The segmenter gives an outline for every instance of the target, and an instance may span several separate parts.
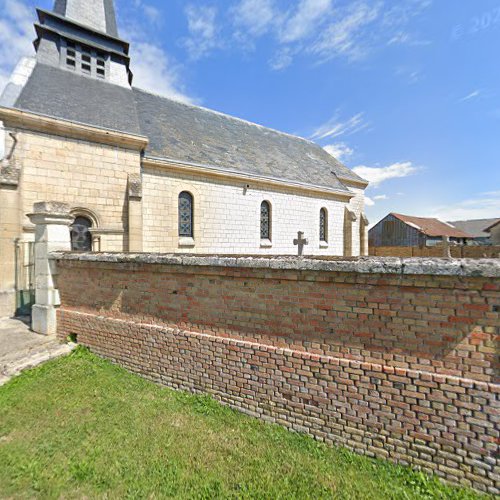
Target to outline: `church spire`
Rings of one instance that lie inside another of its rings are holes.
[[[130,88],[133,76],[130,70],[129,43],[119,37],[117,29],[114,0],[55,0],[53,11],[37,8],[38,20],[35,24],[37,38],[34,43],[37,54],[37,62],[55,66],[81,76],[99,79],[115,84]]]
[[[68,19],[113,37],[118,37],[116,18],[114,4],[114,0],[55,0],[53,12]]]

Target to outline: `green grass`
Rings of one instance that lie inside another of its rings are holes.
[[[433,478],[384,462],[361,457],[342,449],[325,446],[310,439],[248,417],[224,407],[209,398],[177,392],[150,383],[79,348],[70,356],[46,364],[22,375],[0,388],[0,498],[263,498],[337,498],[368,499],[477,498],[472,491],[445,486]]]

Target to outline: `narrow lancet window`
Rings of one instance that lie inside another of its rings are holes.
[[[260,224],[261,230],[261,239],[266,240],[271,240],[271,208],[269,202],[263,201],[261,205],[261,226]]]
[[[80,216],[76,217],[72,226],[71,227],[71,245],[73,251],[82,252],[88,252],[92,251],[92,237],[91,233],[92,223],[87,217]]]
[[[179,237],[188,237],[193,238],[194,233],[193,228],[193,199],[192,195],[188,192],[182,192],[179,196]]]
[[[320,226],[319,224],[320,232],[320,242],[327,242],[328,240],[328,217],[327,210],[323,207],[320,211]]]

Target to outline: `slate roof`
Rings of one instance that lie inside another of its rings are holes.
[[[472,238],[472,235],[471,235],[435,218],[426,218],[410,216],[394,213],[390,214],[407,224],[415,228],[424,234],[430,237],[442,237],[444,236],[458,238]]]
[[[149,137],[150,143],[145,152],[145,156],[180,161],[240,173],[322,187],[327,189],[348,192],[341,179],[366,182],[317,145],[304,139],[279,132],[207,109],[182,103],[137,89],[130,89],[74,74],[66,70],[38,63],[14,106],[19,109],[94,126]]]
[[[468,220],[462,221],[453,221],[449,223],[459,229],[470,234],[475,238],[489,238],[490,234],[486,230],[490,228],[500,222],[500,218],[495,218],[491,219]]]
[[[173,159],[266,177],[287,180],[341,190],[347,190],[338,177],[344,177],[358,182],[362,180],[316,144],[308,141],[200,107],[189,105],[134,89],[142,132],[151,140],[145,156]]]
[[[95,79],[85,77],[48,65],[37,63],[32,74],[16,102],[14,107],[26,111],[94,126],[137,135],[141,135],[141,131],[136,110],[134,95],[132,90]]]

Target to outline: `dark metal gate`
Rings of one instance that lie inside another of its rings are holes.
[[[35,302],[35,287],[34,264],[34,242],[24,241],[18,241],[16,245],[16,316],[31,316],[31,309]]]

